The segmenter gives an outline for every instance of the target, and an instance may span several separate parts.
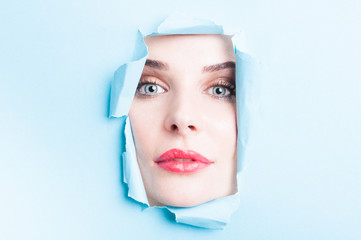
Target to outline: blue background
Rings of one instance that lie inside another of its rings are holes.
[[[361,231],[361,2],[356,0],[336,1],[317,0],[291,1],[282,0],[214,1],[185,0],[181,2],[157,1],[123,1],[107,0],[19,1],[13,0],[0,3],[0,188],[0,239],[252,239],[361,239]],[[107,119],[110,82],[114,72],[121,63],[132,55],[137,26],[151,27],[176,10],[194,16],[212,19],[221,24],[245,30],[249,49],[265,65],[265,76],[260,88],[260,114],[250,139],[247,157],[249,163],[242,176],[241,208],[233,216],[230,224],[222,231],[201,229],[173,223],[166,212],[154,209],[142,211],[140,205],[126,198],[126,191],[121,182],[120,159],[120,119]]]

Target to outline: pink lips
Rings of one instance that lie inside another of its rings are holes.
[[[171,149],[162,154],[155,162],[159,165],[158,166],[168,171],[180,173],[191,173],[196,172],[210,165],[212,162],[200,154],[194,151],[190,150],[185,151],[178,149]]]

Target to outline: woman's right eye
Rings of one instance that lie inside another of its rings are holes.
[[[137,94],[141,96],[154,96],[165,92],[166,91],[164,88],[157,84],[153,83],[139,83],[137,90]]]

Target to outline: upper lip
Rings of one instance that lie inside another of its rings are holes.
[[[189,159],[193,161],[196,161],[207,164],[213,163],[212,162],[202,155],[192,150],[186,150],[174,149],[170,149],[162,154],[161,156],[157,158],[156,162],[168,161],[178,159]]]

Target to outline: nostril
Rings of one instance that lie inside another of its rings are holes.
[[[171,125],[171,130],[174,131],[178,129],[178,127],[174,124]]]
[[[188,128],[193,131],[197,130],[196,129],[196,127],[192,125],[189,125]]]

